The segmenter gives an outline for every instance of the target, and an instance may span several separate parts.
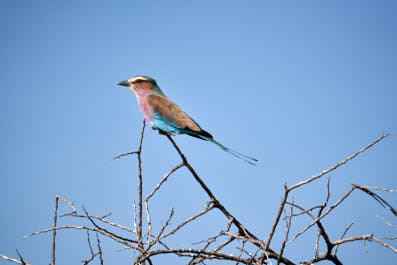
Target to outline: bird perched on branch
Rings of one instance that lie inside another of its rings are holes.
[[[245,161],[250,164],[255,165],[256,159],[234,151],[214,140],[211,134],[204,130],[189,116],[184,112],[173,102],[166,97],[159,87],[154,79],[147,76],[134,76],[128,80],[118,83],[118,85],[127,86],[131,91],[135,93],[138,102],[139,108],[146,120],[150,123],[152,128],[159,130],[160,133],[171,135],[186,134],[203,140],[212,142],[218,146],[223,150]]]

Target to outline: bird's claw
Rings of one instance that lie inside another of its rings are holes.
[[[162,135],[169,135],[167,133],[161,130],[158,130],[159,134]]]

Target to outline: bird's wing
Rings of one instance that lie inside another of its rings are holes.
[[[196,136],[201,135],[209,138],[213,138],[210,134],[203,130],[201,128],[197,123],[180,109],[177,105],[167,98],[163,96],[155,95],[152,94],[147,97],[148,102],[153,111],[161,116],[165,117],[169,122],[173,123],[179,127],[179,128],[193,132],[193,134],[197,133],[199,135],[193,135],[191,136]]]

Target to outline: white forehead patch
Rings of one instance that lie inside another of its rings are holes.
[[[145,77],[143,76],[136,76],[132,78],[128,81],[132,83],[138,80],[147,80],[145,81],[149,80]]]

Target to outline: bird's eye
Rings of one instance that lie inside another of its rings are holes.
[[[135,80],[134,83],[139,83],[143,81],[142,79],[137,79],[139,80]]]

